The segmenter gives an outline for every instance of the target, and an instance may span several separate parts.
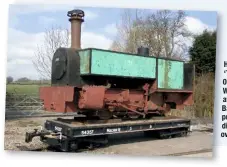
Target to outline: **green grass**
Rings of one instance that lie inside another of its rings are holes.
[[[12,84],[8,84],[6,87],[7,94],[8,93],[12,94],[10,93],[22,94],[31,95],[35,95],[37,94],[38,96],[39,91],[39,87],[47,86],[49,85],[26,85]]]

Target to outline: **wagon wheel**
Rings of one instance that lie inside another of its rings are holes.
[[[69,150],[72,152],[76,152],[78,149],[78,143],[75,141],[73,141],[69,143]]]

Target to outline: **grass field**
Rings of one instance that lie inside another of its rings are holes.
[[[7,93],[11,93],[9,94],[14,93],[19,94],[34,95],[38,95],[39,89],[39,87],[45,86],[49,86],[47,85],[26,85],[12,84],[8,84],[6,87],[6,89]]]

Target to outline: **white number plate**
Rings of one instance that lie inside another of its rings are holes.
[[[89,135],[94,133],[94,130],[84,130],[80,132],[82,133],[80,134],[85,135]]]
[[[55,126],[55,130],[61,132],[62,130],[62,128],[60,127]]]

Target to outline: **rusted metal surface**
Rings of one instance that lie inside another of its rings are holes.
[[[96,110],[103,114],[102,112],[105,111],[116,114],[120,112],[125,112],[131,115],[140,115],[144,116],[149,113],[165,113],[171,110],[171,103],[174,103],[176,105],[176,109],[183,109],[185,105],[193,105],[193,98],[192,93],[166,92],[158,92],[154,90],[150,92],[152,85],[145,84],[141,90],[117,89],[112,88],[108,88],[104,86],[85,86],[80,89],[75,89],[75,87],[65,86],[67,87],[46,87],[40,88],[40,97],[44,102],[44,106],[45,110],[59,112],[77,112],[78,107],[82,113],[91,112]],[[78,93],[78,97],[74,96]]]
[[[141,115],[145,115],[142,113],[138,111],[140,110],[144,110],[144,92],[142,91],[136,91],[125,89],[127,90],[119,90],[109,89],[111,90],[107,90],[105,96],[105,102],[111,110],[112,111],[127,111]]]
[[[150,85],[146,83],[143,87],[144,92],[145,90],[144,97],[144,112],[147,113],[148,111],[148,103],[149,89]]]
[[[153,93],[149,95],[149,91],[150,85],[146,83],[143,87],[143,90],[139,91],[126,89],[108,89],[103,86],[87,86],[83,88],[80,94],[79,108],[84,109],[90,109],[109,110],[110,112],[119,111],[128,111],[132,113],[145,116],[145,114],[160,111],[164,113],[170,111],[171,107],[170,103],[175,103],[177,110],[181,108],[185,105],[191,105],[191,95],[189,98],[188,95],[189,94],[169,93],[164,96],[162,93]]]
[[[80,109],[92,109],[94,110],[103,109],[104,105],[104,104],[105,86],[84,86],[80,92],[80,96],[78,105]]]
[[[150,93],[152,93],[156,91],[157,91],[158,87],[157,83],[158,85],[157,80],[156,78],[151,84],[150,91]]]
[[[44,104],[44,109],[48,111],[61,112],[71,112],[76,111],[75,105],[73,104],[74,96],[74,87],[66,86],[62,87],[41,87],[40,90],[40,99],[43,100]]]
[[[82,109],[91,109],[108,110],[112,112],[115,111],[126,111],[128,110],[141,115],[145,115],[144,114],[137,111],[138,108],[143,109],[144,107],[144,98],[143,91],[134,91],[124,90],[118,89],[120,90],[114,89],[106,89],[106,87],[102,86],[85,86],[87,87],[83,87],[81,93],[80,91],[79,108]]]
[[[69,20],[71,23],[71,47],[76,49],[80,49],[81,47],[81,25],[83,21],[84,23],[84,12],[81,10],[73,10],[68,12],[67,16],[70,17]]]
[[[184,94],[183,100],[183,104],[186,105],[193,105],[194,103],[193,97],[193,93],[188,93],[190,94]]]
[[[176,109],[184,109],[184,106],[187,105],[192,105],[193,103],[192,93],[188,94],[182,93],[168,93],[166,96],[166,100],[164,101],[171,103],[171,102],[176,104]]]

